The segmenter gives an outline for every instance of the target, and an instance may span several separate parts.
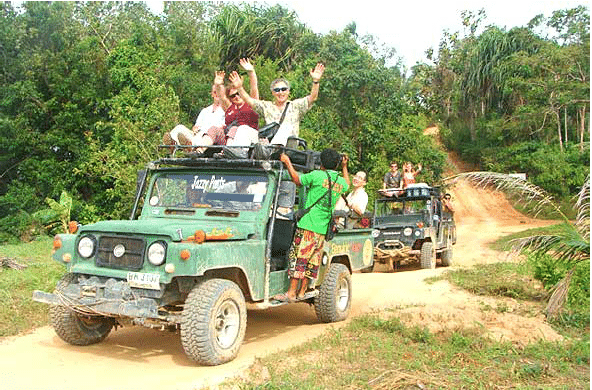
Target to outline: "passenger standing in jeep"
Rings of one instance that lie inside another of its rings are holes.
[[[298,172],[293,167],[289,157],[285,154],[280,155],[280,159],[286,167],[294,183],[298,186],[306,186],[308,190],[305,208],[311,208],[297,223],[297,227],[289,254],[290,267],[288,273],[290,280],[289,290],[285,293],[275,296],[276,300],[288,302],[293,302],[304,297],[310,280],[316,279],[321,260],[322,250],[328,226],[332,216],[332,212],[339,197],[349,189],[349,179],[347,167],[348,157],[343,158],[338,152],[332,149],[326,149],[320,154],[322,168],[299,176]],[[336,171],[341,162],[343,178]],[[331,192],[329,187],[331,182]],[[327,195],[331,195],[329,200]]]
[[[286,145],[287,141],[290,136],[298,137],[300,121],[304,114],[311,108],[319,93],[319,83],[325,68],[323,64],[319,63],[310,72],[312,80],[312,87],[309,95],[295,100],[289,100],[290,90],[290,85],[288,81],[282,78],[277,79],[272,82],[270,86],[272,94],[274,98],[273,102],[261,100],[252,97],[247,94],[243,87],[243,81],[237,72],[232,72],[229,79],[234,87],[239,91],[241,98],[249,104],[259,115],[263,115],[266,125],[275,122],[280,124],[279,129],[275,135],[270,141],[271,144]]]

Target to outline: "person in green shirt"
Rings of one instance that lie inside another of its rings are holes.
[[[292,165],[289,157],[285,154],[280,155],[280,159],[286,167],[293,182],[298,186],[307,186],[307,197],[304,207],[307,208],[314,205],[298,222],[289,254],[290,266],[288,273],[290,280],[290,287],[286,293],[275,296],[276,300],[291,302],[304,297],[310,280],[316,279],[321,260],[324,240],[335,204],[341,195],[347,191],[350,183],[347,167],[348,159],[346,155],[343,156],[333,149],[326,149],[321,152],[321,168],[302,175],[299,175]],[[332,186],[331,199],[327,196],[329,187],[329,178]],[[343,177],[336,171],[341,164]]]

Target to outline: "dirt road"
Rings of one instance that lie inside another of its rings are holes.
[[[40,328],[28,335],[0,340],[0,389],[89,390],[125,389],[162,390],[176,389],[183,390],[196,389],[217,384],[223,379],[247,369],[255,358],[299,344],[343,323],[333,324],[318,324],[313,307],[302,303],[261,311],[249,311],[246,337],[237,359],[222,366],[212,367],[198,367],[185,357],[177,334],[156,331],[137,327],[119,329],[111,333],[103,343],[86,347],[75,347],[62,342],[49,327]],[[503,303],[510,309],[503,313],[492,310],[483,310],[484,306],[495,307],[500,303],[496,300],[473,296],[442,282],[427,285],[422,279],[441,273],[444,269],[439,267],[434,270],[407,270],[395,273],[381,272],[353,275],[353,298],[351,318],[365,312],[391,307],[400,307],[400,315],[404,321],[420,323],[436,332],[443,327],[476,326],[485,327],[491,336],[497,339],[504,338],[517,342],[527,342],[535,338],[556,339],[560,337],[547,326],[542,317],[521,317],[512,313],[513,301],[507,300]],[[476,189],[461,181],[453,189],[452,194],[457,210],[458,242],[454,249],[454,260],[457,267],[505,260],[501,254],[487,248],[486,244],[498,236],[549,223],[529,219],[514,211],[501,194]]]

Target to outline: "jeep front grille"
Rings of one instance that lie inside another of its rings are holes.
[[[122,269],[137,270],[142,269],[145,249],[145,243],[144,239],[135,237],[115,236],[102,236],[99,240],[96,261],[96,266]],[[115,252],[119,256],[114,255],[114,248],[119,247]],[[124,253],[119,255],[122,251]]]

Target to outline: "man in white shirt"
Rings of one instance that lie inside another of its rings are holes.
[[[163,137],[163,143],[167,145],[182,144],[184,145],[199,144],[196,140],[200,139],[207,130],[214,126],[223,128],[225,125],[225,112],[221,104],[221,99],[217,94],[215,86],[212,86],[211,95],[213,100],[213,104],[201,110],[194,125],[191,130],[181,124],[179,124],[169,132],[165,133]]]

